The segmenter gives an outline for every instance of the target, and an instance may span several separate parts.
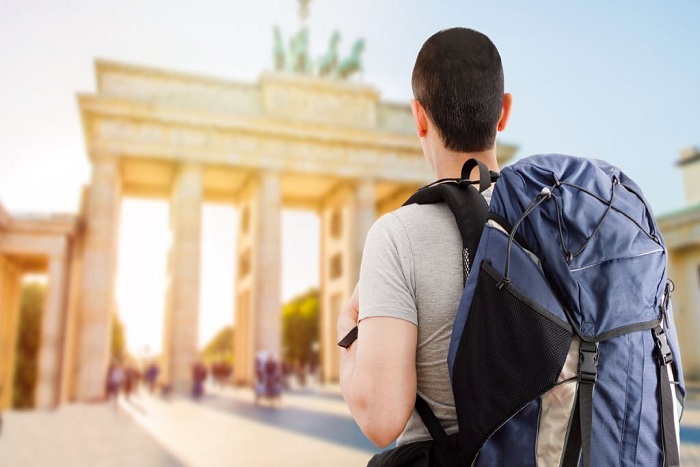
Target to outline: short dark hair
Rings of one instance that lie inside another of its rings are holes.
[[[437,32],[424,43],[417,56],[412,75],[412,87],[415,99],[419,101],[435,125],[447,149],[460,152],[478,152],[494,147],[497,127],[503,102],[504,82],[501,58],[493,42],[484,34],[468,28],[453,28]]]

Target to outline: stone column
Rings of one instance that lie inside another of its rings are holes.
[[[170,209],[170,224],[172,235],[172,241],[169,259],[168,286],[166,301],[166,324],[164,344],[164,379],[172,384],[174,389],[179,392],[185,392],[191,385],[191,367],[198,357],[198,329],[200,266],[201,215],[203,188],[202,168],[193,164],[185,164],[180,167],[174,183]]]
[[[36,392],[36,409],[47,409],[54,408],[57,404],[59,394],[63,344],[63,332],[66,301],[66,257],[62,256],[54,256],[49,259],[48,275],[48,281],[42,318],[40,345],[38,359],[38,368]]]
[[[399,188],[388,197],[377,203],[377,212],[376,217],[378,218],[385,214],[393,211],[401,207],[407,199],[408,200],[420,187],[420,185],[413,185],[409,184]]]
[[[21,290],[21,273],[9,260],[0,255],[0,385],[1,389],[0,396],[0,410],[11,408],[14,375],[17,333],[19,322],[19,310]]]
[[[263,172],[249,181],[242,191],[240,207],[240,218],[237,250],[238,266],[238,279],[236,284],[235,355],[235,369],[234,376],[237,384],[247,384],[253,382],[255,378],[254,358],[258,351],[272,352],[281,358],[281,191],[279,175],[273,172]]]
[[[670,248],[669,261],[669,276],[675,284],[675,289],[671,296],[673,308],[673,317],[680,347],[683,351],[682,358],[684,376],[689,380],[697,380],[700,376],[700,344],[697,337],[700,332],[700,315],[698,305],[700,301],[700,290],[697,285],[700,280],[700,272],[698,268],[700,264],[700,248],[688,246],[679,248]]]
[[[120,166],[117,159],[100,157],[93,162],[91,183],[86,208],[85,231],[79,325],[78,348],[78,375],[76,389],[77,399],[85,401],[98,399],[104,396],[105,379],[110,352],[112,317],[114,310],[114,291],[121,198]]]
[[[372,181],[362,181],[355,186],[349,185],[339,187],[326,201],[321,210],[321,324],[320,329],[322,374],[324,382],[333,382],[338,380],[339,372],[339,353],[336,343],[336,323],[342,309],[357,283],[365,237],[376,217],[376,206],[374,185]]]
[[[68,270],[67,299],[65,319],[61,371],[61,386],[59,390],[59,405],[76,399],[76,376],[78,368],[78,333],[81,286],[80,281],[82,273],[83,245],[83,233],[79,231],[71,242],[71,250],[68,263]]]
[[[356,185],[354,196],[354,205],[355,216],[354,220],[350,226],[352,230],[351,235],[353,239],[354,249],[352,253],[354,270],[350,272],[353,276],[355,283],[359,277],[359,271],[366,235],[376,219],[377,214],[376,207],[376,199],[374,183],[371,181],[363,180]]]

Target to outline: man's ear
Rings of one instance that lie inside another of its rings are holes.
[[[427,115],[424,108],[420,102],[415,99],[411,99],[411,107],[414,120],[418,136],[422,138],[426,136],[428,128],[428,122]]]
[[[505,93],[503,97],[503,101],[501,113],[498,124],[497,129],[499,132],[503,131],[506,127],[508,123],[510,117],[513,100],[513,96],[509,93]]]

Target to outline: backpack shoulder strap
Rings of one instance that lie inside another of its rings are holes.
[[[457,224],[462,241],[463,257],[463,278],[465,283],[473,262],[483,229],[488,217],[489,207],[482,194],[499,175],[494,172],[490,172],[484,163],[471,158],[464,165],[462,171],[462,179],[424,187],[419,190],[405,202],[404,206],[412,204],[431,204],[445,202],[451,210]],[[450,446],[447,440],[447,436],[439,421],[422,397],[417,395],[415,405],[416,410],[427,428],[436,444],[438,451],[447,456]],[[479,190],[477,190],[467,178],[473,168],[478,165],[480,172]]]
[[[472,182],[464,178],[458,181],[447,182],[435,185],[430,185],[419,190],[406,201],[403,205],[418,204],[431,204],[445,202],[453,214],[459,230],[462,241],[464,266],[463,277],[465,282],[476,252],[484,225],[487,221],[489,209],[488,204],[481,193],[489,187],[492,180],[498,177],[496,173],[490,172],[484,163],[475,159],[469,159],[464,165],[462,176],[468,176],[472,168],[478,164],[480,171],[479,191],[472,186]]]
[[[451,179],[441,180],[418,190],[402,205],[419,204],[431,204],[445,202],[453,214],[461,236],[463,249],[463,279],[465,283],[475,255],[483,229],[488,217],[489,209],[488,204],[481,194],[500,176],[497,172],[489,171],[486,165],[482,162],[472,158],[466,161],[463,166],[461,179]],[[357,328],[354,328],[337,345],[347,349],[357,338]],[[479,190],[475,189],[468,177],[472,169],[478,166],[480,171]]]

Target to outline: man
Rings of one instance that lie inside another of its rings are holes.
[[[417,392],[423,397],[449,434],[455,433],[458,428],[446,361],[453,321],[463,289],[462,260],[462,244],[454,217],[445,204],[405,206],[380,218],[367,233],[358,286],[340,316],[337,327],[339,340],[355,326],[359,326],[358,339],[346,349],[341,349],[340,385],[344,397],[354,418],[367,437],[380,447],[385,447],[398,438],[398,445],[430,439],[430,435],[414,409]],[[412,76],[413,99],[410,105],[424,154],[437,179],[460,178],[462,166],[470,157],[485,163],[490,170],[498,171],[495,142],[497,132],[506,129],[513,97],[504,92],[503,70],[497,49],[485,35],[470,29],[455,28],[437,32],[425,42],[417,57]],[[483,193],[489,201],[490,189]]]

